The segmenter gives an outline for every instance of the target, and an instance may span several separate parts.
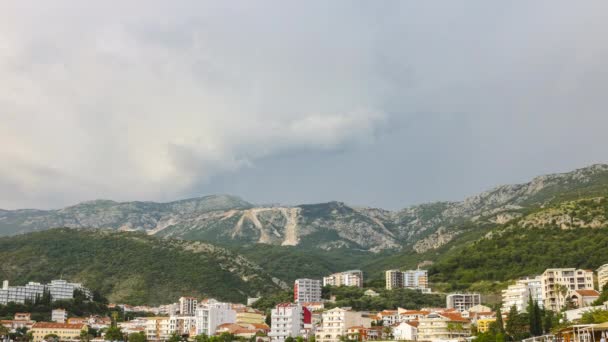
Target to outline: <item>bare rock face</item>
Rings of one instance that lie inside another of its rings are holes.
[[[87,228],[108,228],[128,231],[137,230],[158,236],[232,244],[250,244],[255,243],[325,249],[348,248],[374,252],[409,247],[420,253],[443,246],[464,230],[483,223],[505,224],[521,218],[525,209],[541,208],[547,204],[562,201],[574,194],[578,196],[608,189],[608,165],[594,165],[568,173],[540,176],[527,183],[500,186],[458,202],[440,202],[418,205],[395,211],[373,208],[355,208],[340,202],[334,202],[293,206],[256,206],[235,196],[216,195],[167,203],[141,202],[122,203],[105,200],[86,202],[59,210],[0,210],[0,235],[10,235],[58,227]],[[555,222],[563,227],[592,227],[604,225],[607,219],[600,215],[583,222],[569,212],[528,218],[523,224],[531,227]]]

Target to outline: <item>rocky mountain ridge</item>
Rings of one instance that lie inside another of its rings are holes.
[[[355,208],[341,202],[336,202],[291,206],[257,206],[234,196],[216,195],[165,203],[143,202],[128,202],[122,203],[104,200],[86,202],[58,210],[0,210],[0,235],[11,235],[59,227],[86,228],[108,228],[128,231],[132,230],[143,231],[156,236],[205,241],[223,244],[250,244],[254,243],[321,248],[327,250],[338,248],[348,248],[374,252],[411,248],[420,253],[445,245],[463,231],[485,223],[504,224],[528,212],[552,203],[608,194],[608,165],[598,164],[566,173],[539,176],[527,183],[500,186],[458,202],[440,202],[418,205],[395,211],[373,208]]]

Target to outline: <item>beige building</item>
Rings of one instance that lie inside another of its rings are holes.
[[[53,334],[58,336],[60,341],[79,341],[80,336],[83,331],[88,332],[88,326],[85,324],[70,324],[60,323],[42,322],[38,322],[33,325],[32,329],[33,341],[35,342],[39,342],[43,341],[45,336]]]
[[[533,278],[530,277],[517,280],[514,285],[509,285],[507,289],[502,290],[502,312],[508,312],[512,306],[515,306],[518,312],[522,312],[527,310],[529,299],[531,294],[533,300],[537,302],[542,309],[544,302],[542,291],[542,284],[541,275]]]
[[[603,264],[605,265],[600,266],[597,271],[598,279],[598,291],[602,291],[604,286],[608,283],[608,264]]]
[[[385,272],[386,288],[386,289],[390,290],[398,288],[403,288],[404,281],[404,277],[403,273],[399,270],[388,270]]]
[[[363,275],[362,271],[358,270],[352,270],[348,271],[337,273],[331,275],[323,278],[323,286],[348,286],[363,287]]]
[[[544,301],[544,307],[549,310],[558,311],[562,309],[566,304],[571,292],[578,290],[594,290],[593,271],[571,268],[553,268],[545,270],[541,277],[542,294]]]
[[[462,317],[459,313],[449,312],[442,313],[432,313],[419,320],[418,331],[418,341],[429,341],[462,340],[471,335],[470,321]]]
[[[240,309],[236,310],[236,324],[265,324],[266,315],[261,311],[251,308],[246,308],[244,309]]]
[[[321,326],[316,330],[316,342],[339,342],[341,336],[346,336],[348,328],[357,326],[370,327],[372,319],[364,315],[360,312],[353,311],[347,308],[334,308],[323,313]]]

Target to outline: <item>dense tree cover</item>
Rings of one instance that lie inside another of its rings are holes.
[[[80,282],[106,296],[112,301],[133,304],[161,304],[171,302],[183,295],[208,296],[236,302],[244,301],[246,297],[274,291],[278,288],[263,270],[249,269],[247,282],[239,275],[226,270],[226,263],[232,263],[234,258],[229,252],[222,249],[196,251],[189,242],[154,238],[141,233],[119,233],[95,230],[54,229],[46,231],[0,239],[0,260],[4,260],[0,272],[0,278],[10,280],[14,284],[23,284],[29,281],[47,282],[62,275],[67,279]]]
[[[110,312],[105,304],[93,301],[83,300],[77,296],[74,300],[67,300],[51,301],[49,297],[44,296],[32,302],[27,301],[23,304],[9,303],[6,305],[0,305],[0,319],[12,319],[15,313],[22,312],[31,312],[33,320],[42,321],[49,321],[51,318],[51,312],[53,309],[60,308],[66,309],[71,315],[78,316],[85,316],[97,314],[104,315]]]
[[[593,311],[588,311],[584,313],[583,314],[580,322],[583,324],[591,324],[608,322],[608,311],[606,310],[591,310]]]
[[[446,283],[450,289],[465,289],[480,281],[504,281],[527,275],[539,274],[549,267],[576,267],[593,269],[608,261],[604,251],[608,250],[608,228],[563,230],[558,228],[527,228],[515,227],[495,234],[490,238],[485,238],[458,250],[448,253],[430,268],[431,281]]]
[[[288,291],[278,291],[274,293],[262,297],[253,304],[252,306],[257,309],[267,312],[276,306],[277,304],[287,302],[293,302],[294,298],[294,294],[292,290]]]

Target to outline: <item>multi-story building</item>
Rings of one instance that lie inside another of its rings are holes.
[[[476,293],[454,293],[446,295],[446,307],[449,309],[454,309],[461,312],[468,311],[472,307],[481,304],[481,298],[480,294]]]
[[[419,290],[423,292],[430,292],[428,280],[428,274],[427,270],[422,270],[418,269],[416,270],[408,270],[404,272],[397,270],[389,270],[385,272],[386,284],[386,288],[390,290],[398,288],[407,288],[412,289]]]
[[[502,291],[502,312],[508,312],[512,306],[515,306],[518,312],[523,312],[527,310],[530,296],[532,297],[532,300],[537,302],[542,309],[544,304],[544,300],[542,292],[541,276],[538,276],[533,278],[530,277],[517,280],[515,284],[508,286],[508,288]]]
[[[428,271],[426,270],[416,269],[418,270],[408,270],[403,273],[404,279],[404,287],[407,288],[418,289],[422,290],[424,289],[428,289],[429,285],[428,280]]]
[[[67,317],[67,311],[64,309],[53,309],[51,315],[51,319],[53,322],[60,323],[66,323]]]
[[[484,318],[482,319],[478,319],[477,322],[477,328],[478,332],[484,333],[489,331],[490,329],[491,324],[497,320],[496,318]]]
[[[215,334],[218,325],[226,323],[236,323],[236,312],[230,303],[225,303],[219,302],[213,299],[209,299],[201,302],[196,310],[196,335],[204,334],[208,336]]]
[[[311,302],[321,302],[322,287],[320,280],[308,279],[296,279],[294,283],[294,302],[298,303]]]
[[[46,336],[52,334],[57,335],[59,341],[77,341],[83,331],[88,331],[88,328],[86,324],[71,324],[59,323],[39,322],[34,324],[31,330],[33,338],[33,342],[42,342]]]
[[[179,300],[179,311],[180,315],[190,316],[194,316],[197,306],[197,299],[193,297],[180,297]]]
[[[266,316],[263,312],[252,308],[245,308],[243,309],[236,309],[236,324],[264,324]]]
[[[3,283],[2,289],[0,289],[0,304],[5,305],[10,302],[19,303],[23,304],[27,301],[35,301],[37,297],[42,297],[46,290],[51,296],[52,300],[57,300],[70,299],[74,298],[75,290],[80,291],[86,298],[91,299],[92,297],[91,291],[83,286],[79,283],[70,283],[64,280],[53,280],[48,284],[43,284],[34,282],[30,282],[23,286],[9,286],[9,283],[6,279]]]
[[[458,313],[450,312],[445,312],[441,313],[432,313],[419,320],[418,331],[418,340],[423,341],[431,341],[462,340],[471,335],[470,322]]]
[[[597,271],[598,281],[598,290],[601,292],[608,283],[608,264],[603,264],[605,265],[600,266]]]
[[[363,274],[361,270],[356,270],[344,271],[346,272],[336,273],[331,275],[323,278],[323,286],[331,285],[332,286],[348,286],[363,287]]]
[[[286,303],[280,303],[271,312],[271,329],[268,335],[271,339],[271,341],[282,342],[289,337],[294,337],[302,336],[305,332],[305,325],[310,324],[312,315],[308,309],[300,304]]]
[[[542,294],[545,308],[554,311],[559,311],[565,306],[568,301],[570,291],[581,290],[594,289],[593,276],[593,271],[571,268],[552,268],[545,270],[541,277]]]
[[[146,317],[145,329],[146,339],[149,341],[161,341],[166,340],[170,337],[169,326],[169,317]]]
[[[417,321],[413,321],[409,322],[402,322],[397,325],[393,328],[393,335],[395,340],[400,341],[416,341],[417,339],[418,328],[419,322]]]
[[[386,288],[386,289],[390,290],[398,288],[403,288],[404,284],[404,273],[399,270],[393,269],[395,270],[388,270],[385,272]]]
[[[346,336],[348,328],[357,326],[370,327],[372,319],[368,316],[361,313],[353,311],[347,308],[334,308],[323,313],[321,326],[317,330],[315,334],[316,336],[316,341],[321,342],[339,342],[341,336]]]

